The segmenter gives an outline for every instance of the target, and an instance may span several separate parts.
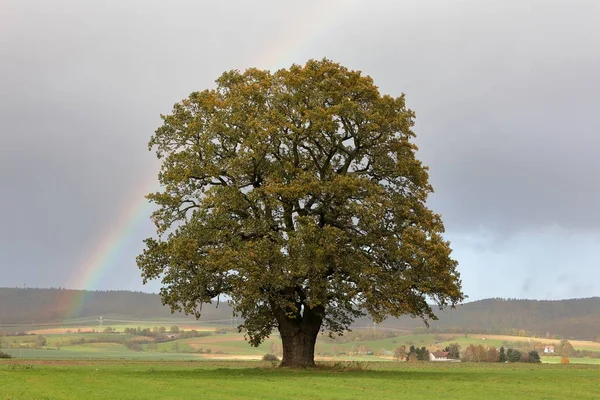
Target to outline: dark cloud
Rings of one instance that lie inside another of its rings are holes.
[[[0,222],[0,285],[60,286],[72,280],[88,255],[119,221],[123,206],[130,202],[140,184],[156,172],[157,162],[146,149],[146,141],[174,103],[194,90],[210,87],[223,70],[253,66],[270,69],[325,56],[371,75],[384,93],[406,93],[409,106],[416,111],[419,155],[430,168],[435,191],[430,206],[443,214],[471,299],[492,295],[548,297],[597,294],[597,289],[572,276],[567,286],[556,288],[556,277],[577,271],[598,278],[596,252],[600,228],[600,178],[597,95],[600,91],[600,35],[596,27],[600,17],[600,3],[594,0],[550,1],[378,1],[301,2],[294,4],[272,1],[218,3],[189,1],[58,1],[8,0],[0,16]],[[143,238],[153,233],[149,222],[132,228],[100,286],[133,289],[141,287],[134,260]],[[517,284],[505,289],[488,283],[490,267],[501,276],[518,275]]]

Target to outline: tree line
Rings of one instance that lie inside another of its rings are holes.
[[[504,334],[518,336],[535,336],[541,339],[576,339],[600,341],[600,298],[595,298],[547,301],[504,299],[488,299],[464,304],[451,312],[437,312],[439,321],[430,321],[430,332]],[[41,323],[61,321],[73,317],[86,317],[95,318],[100,315],[118,315],[141,319],[168,318],[173,316],[168,308],[162,305],[158,295],[138,292],[120,291],[81,291],[62,289],[30,289],[0,288],[0,332],[3,325]],[[423,329],[423,322],[402,316],[400,319],[391,318],[383,322],[378,330],[369,330],[371,335],[386,335],[385,328],[404,328],[418,331]],[[205,305],[203,309],[202,320],[221,320],[227,322],[232,316],[232,310],[227,304],[221,303],[218,308]],[[77,296],[86,298],[86,304],[76,316],[70,314],[70,306]],[[343,336],[330,339],[320,336],[320,340],[342,343],[354,340],[353,334],[345,332]],[[373,324],[369,318],[357,319],[356,325]],[[180,319],[183,314],[175,315]]]
[[[499,363],[512,362],[540,363],[541,361],[538,351],[533,350],[527,352],[523,352],[517,349],[500,347],[500,350],[493,347],[486,348],[482,345],[470,345],[461,351],[461,347],[458,343],[454,343],[445,347],[442,352],[447,353],[446,358],[450,360],[459,360],[463,362],[485,362],[492,363],[501,362]],[[418,348],[412,345],[407,349],[404,344],[394,350],[393,355],[396,361],[404,361],[409,362],[426,361],[430,361],[430,351],[425,347]]]

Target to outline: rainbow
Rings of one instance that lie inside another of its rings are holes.
[[[357,10],[358,6],[365,3],[360,0],[339,0],[335,1],[319,2],[317,6],[309,12],[313,16],[309,19],[298,18],[296,24],[289,28],[287,34],[282,35],[276,44],[271,48],[256,61],[256,67],[260,68],[273,69],[283,67],[287,67],[292,63],[303,63],[306,57],[320,58],[325,55],[308,55],[311,46],[329,30],[333,23],[343,20],[346,15],[352,10]]]
[[[77,273],[67,283],[68,288],[78,289],[75,294],[71,294],[66,311],[68,316],[78,317],[85,304],[88,291],[98,289],[103,279],[118,267],[118,260],[126,248],[130,244],[136,230],[142,222],[147,220],[152,211],[152,205],[145,197],[148,193],[157,191],[159,187],[156,177],[156,170],[130,191],[123,207],[118,212],[113,220],[115,223],[105,231],[86,258],[77,269]]]
[[[98,289],[103,279],[118,267],[117,260],[134,237],[133,233],[150,215],[152,207],[145,195],[159,190],[155,170],[148,178],[130,192],[124,206],[114,219],[115,225],[105,231],[97,242],[87,258],[74,272],[73,278],[68,282],[67,287],[71,289],[84,289],[71,291],[61,300],[68,304],[65,317],[78,317],[86,303],[88,291]],[[361,0],[342,0],[338,2],[329,2],[319,8],[312,11],[313,19],[299,19],[297,24],[288,30],[289,34],[282,36],[276,45],[268,50],[260,59],[255,61],[256,67],[270,69],[279,68],[295,62],[300,62],[298,58],[305,56],[313,43],[326,32],[332,21],[338,21],[359,4]]]

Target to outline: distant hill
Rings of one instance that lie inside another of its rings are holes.
[[[585,340],[600,340],[600,297],[593,298],[558,300],[553,301],[504,299],[488,299],[466,303],[459,306],[454,310],[446,310],[437,313],[439,320],[430,322],[430,331],[437,332],[478,333],[503,334],[518,335],[522,334],[556,338],[567,338]],[[423,323],[419,320],[403,317],[399,319],[390,319],[383,322],[380,326],[397,327],[412,329],[423,327]]]
[[[163,305],[158,294],[127,291],[92,291],[61,289],[12,288],[0,288],[0,325],[29,324],[37,324],[59,322],[69,319],[109,317],[138,320],[179,318],[194,318],[180,313],[172,314],[169,308]],[[204,305],[203,310],[203,320],[210,320],[229,319],[232,315],[232,309],[225,303],[221,303],[217,309],[214,305]]]
[[[600,297],[591,298],[550,301],[524,300],[488,299],[463,304],[454,310],[447,310],[438,313],[439,321],[430,321],[430,331],[435,332],[523,334],[557,338],[569,338],[585,340],[600,340]],[[0,288],[0,325],[60,322],[72,318],[96,318],[100,316],[136,319],[154,319],[185,318],[184,314],[171,314],[170,309],[162,305],[159,295],[139,292],[121,291],[85,291],[61,289],[34,289]],[[228,320],[232,317],[232,309],[225,303],[221,303],[217,309],[214,305],[204,305],[201,321],[220,321],[229,324]],[[423,329],[424,325],[420,320],[407,317],[386,320],[378,326],[383,328],[413,330]],[[361,318],[353,325],[356,327],[372,325],[372,321],[367,318]]]

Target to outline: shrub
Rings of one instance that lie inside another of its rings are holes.
[[[528,361],[531,363],[541,363],[541,360],[538,352],[534,350],[529,352],[529,356]]]
[[[560,363],[563,364],[569,364],[570,362],[568,358],[563,356],[561,359]]]
[[[279,359],[276,355],[272,354],[265,354],[262,358],[263,361],[270,361],[274,362],[279,361]]]
[[[1,351],[0,352],[0,359],[9,359],[13,357],[9,354],[5,353]]]

